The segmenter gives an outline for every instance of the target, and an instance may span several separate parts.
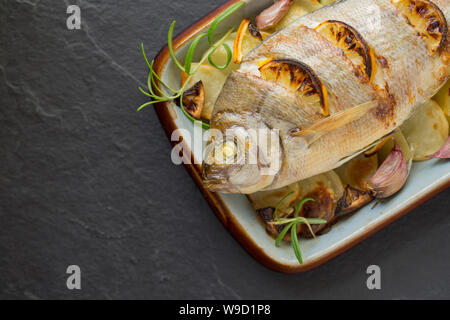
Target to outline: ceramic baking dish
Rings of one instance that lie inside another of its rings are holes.
[[[279,248],[275,247],[273,239],[267,234],[246,197],[242,195],[229,195],[210,192],[203,187],[201,177],[201,168],[199,164],[185,164],[186,168],[196,183],[216,215],[226,228],[234,237],[254,258],[267,267],[280,272],[291,273],[303,272],[316,267],[330,260],[388,225],[419,205],[450,186],[450,161],[431,160],[426,162],[414,163],[411,175],[404,189],[393,197],[380,203],[374,209],[369,205],[344,221],[340,222],[334,226],[331,232],[320,237],[316,240],[306,240],[302,239],[300,244],[305,263],[300,266],[289,243]],[[182,113],[180,109],[171,103],[158,103],[155,108],[161,122],[170,140],[174,131],[178,129],[183,129],[193,135],[194,126]],[[198,34],[205,31],[213,20],[229,6],[238,1],[232,0],[205,16],[174,39],[174,46],[181,60],[185,55],[190,41]],[[155,70],[162,79],[174,87],[178,87],[180,76],[179,70],[172,64],[167,46],[160,51],[155,60]],[[272,2],[272,0],[247,0],[247,5],[236,13],[223,23],[222,32],[232,27],[237,27],[244,17],[253,17]],[[191,152],[183,156],[191,159],[192,163],[201,159],[202,155]],[[185,138],[182,142],[185,150],[192,150],[189,139]],[[171,141],[174,145],[179,142]],[[198,52],[203,51],[199,47]]]

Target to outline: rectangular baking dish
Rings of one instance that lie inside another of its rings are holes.
[[[374,209],[369,206],[365,207],[349,218],[335,225],[330,233],[322,236],[315,240],[302,240],[300,244],[304,259],[304,264],[300,265],[297,260],[290,245],[286,244],[280,248],[275,247],[274,241],[266,232],[245,195],[229,195],[210,192],[203,187],[201,177],[201,167],[194,160],[201,160],[202,154],[193,154],[189,139],[185,138],[182,142],[189,153],[183,155],[191,160],[191,164],[185,164],[186,169],[194,180],[217,217],[238,242],[257,260],[268,268],[285,273],[297,273],[306,271],[316,267],[328,261],[367,238],[450,186],[450,161],[431,160],[426,162],[414,163],[411,175],[404,189],[393,197],[380,203]],[[170,140],[174,131],[178,129],[185,129],[193,136],[194,125],[182,114],[180,109],[171,103],[160,103],[155,106],[157,114],[166,133]],[[174,47],[181,60],[186,54],[187,48],[191,40],[200,33],[208,29],[210,23],[223,11],[238,0],[231,0],[215,10],[184,31],[174,39]],[[180,74],[170,58],[167,46],[160,51],[155,60],[155,70],[162,79],[174,87],[178,87]],[[263,9],[271,4],[273,0],[247,0],[247,5],[225,21],[221,27],[223,32],[231,27],[237,27],[244,17],[254,17]],[[200,46],[197,52],[203,52]],[[173,146],[179,141],[172,141]]]

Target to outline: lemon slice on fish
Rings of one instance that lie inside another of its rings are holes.
[[[345,55],[350,59],[358,71],[358,74],[372,81],[376,72],[376,64],[373,52],[358,32],[352,27],[342,22],[333,20],[322,22],[315,30],[318,32],[329,41],[339,48],[343,50]]]
[[[270,33],[264,32],[260,32],[254,24],[252,24],[250,20],[244,19],[241,23],[238,30],[234,41],[233,50],[233,59],[234,63],[241,63],[243,57],[246,55],[261,42],[270,35]]]
[[[278,59],[276,60],[270,60],[262,65],[259,69],[261,76],[264,80],[272,81],[288,89],[299,93],[307,104],[315,108],[324,116],[328,116],[329,114],[326,89],[312,70],[306,65],[298,61],[287,59]]]
[[[422,39],[424,40],[428,49],[433,53],[437,52],[442,46],[447,36],[448,28],[445,16],[439,8],[433,2],[426,0],[390,0],[393,4],[417,31]]]

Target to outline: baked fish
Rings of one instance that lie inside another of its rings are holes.
[[[221,134],[210,139],[202,168],[204,184],[210,191],[248,194],[260,191],[276,189],[336,168],[392,132],[411,116],[416,106],[430,99],[448,80],[450,73],[450,36],[448,30],[450,15],[450,0],[344,0],[304,16],[264,41],[244,58],[240,68],[229,76],[215,105],[210,127]],[[250,133],[257,130],[276,130],[278,137],[268,142]]]

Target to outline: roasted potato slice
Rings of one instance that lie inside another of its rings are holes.
[[[270,29],[273,33],[280,30],[283,29],[296,20],[301,17],[322,7],[322,4],[317,1],[313,0],[294,0],[294,3],[289,10],[283,19],[280,20],[277,25]]]
[[[326,220],[330,223],[329,224],[319,225],[313,225],[312,227],[314,234],[319,233],[327,228],[327,227],[333,220],[338,200],[341,199],[344,193],[344,187],[338,175],[333,170],[316,176],[299,182],[301,192],[296,204],[307,198],[313,198],[315,202],[307,202],[300,211],[300,216],[308,218],[318,218]],[[313,236],[306,225],[299,225],[299,232],[302,236],[309,237]]]
[[[270,35],[270,33],[264,32],[260,32],[255,25],[251,23],[250,19],[244,19],[241,23],[237,32],[233,45],[233,62],[237,64],[241,63],[243,57],[246,55],[254,48],[266,38]]]
[[[269,234],[275,237],[283,230],[284,226],[282,225],[275,225],[270,222],[274,221],[275,208],[278,206],[278,210],[277,214],[279,218],[291,216],[294,212],[294,207],[293,207],[295,200],[300,196],[300,188],[297,182],[288,186],[276,190],[264,191],[249,195],[248,197],[258,216]],[[290,242],[290,237],[286,236],[285,240]]]
[[[324,6],[317,0],[294,0],[294,4],[299,6],[303,8],[309,12],[311,12],[315,11],[319,9]]]
[[[275,60],[271,60],[262,65],[259,69],[262,78],[266,80],[275,82],[289,90],[296,92],[302,96],[305,102],[323,115],[328,116],[329,114],[327,98],[327,90],[312,70],[306,65],[304,63],[288,59],[279,59]]]
[[[448,30],[447,22],[445,17],[441,10],[432,1],[426,0],[390,0],[394,5],[417,31],[420,36],[425,42],[427,47],[431,53],[436,53],[442,46],[446,38]]]
[[[295,183],[276,190],[264,191],[249,195],[248,197],[251,202],[253,206],[256,210],[262,209],[270,207],[276,208],[279,203],[279,216],[282,217],[286,216],[292,213],[291,207],[294,202],[300,195],[300,188],[298,184],[299,183]],[[281,204],[280,202],[283,198],[290,193],[293,193],[284,200]]]
[[[445,143],[448,137],[449,125],[444,113],[438,104],[434,100],[430,100],[425,103],[417,107],[413,115],[400,127],[408,142],[413,148],[414,160],[419,161],[428,160],[428,156],[440,150]]]
[[[268,30],[274,32],[275,32],[279,31],[283,29],[299,18],[309,13],[309,11],[301,6],[298,5],[294,3],[291,7],[287,13],[275,26]]]
[[[363,154],[346,163],[342,166],[336,169],[335,170],[341,179],[344,185],[349,185],[354,188],[364,191],[368,191],[367,183],[373,174],[377,171],[379,163],[378,162],[378,156],[377,154],[367,157]]]
[[[256,210],[257,215],[263,224],[268,234],[275,238],[281,233],[284,227],[283,225],[277,225],[272,223],[274,220],[274,216],[275,208],[271,207]],[[288,235],[283,239],[286,241],[290,241],[290,237]]]
[[[315,30],[318,32],[335,46],[342,49],[347,58],[353,63],[359,75],[360,75],[371,81],[373,80],[376,70],[376,61],[373,52],[369,46],[359,33],[352,27],[340,21],[332,20],[328,20],[317,26]]]
[[[400,129],[397,129],[394,134],[387,138],[385,142],[378,151],[378,156],[379,164],[383,163],[392,151],[396,143],[398,144],[403,153],[404,158],[407,164],[409,163],[413,156],[413,152],[411,147]]]
[[[210,120],[215,103],[218,97],[227,78],[227,74],[223,71],[219,70],[208,64],[202,64],[198,72],[193,75],[188,84],[188,88],[191,87],[200,81],[202,82],[204,90],[205,102],[202,111],[201,118],[208,120]],[[198,63],[192,63],[192,70],[198,66]],[[186,80],[186,75],[182,81],[182,86]]]
[[[439,104],[443,111],[449,122],[450,120],[450,80],[449,80],[433,99]]]
[[[387,143],[392,139],[392,136],[388,136],[380,141],[379,143],[364,153],[365,157],[370,157],[378,153],[384,146]]]
[[[336,2],[336,0],[320,0],[320,3],[324,6],[331,4]]]

